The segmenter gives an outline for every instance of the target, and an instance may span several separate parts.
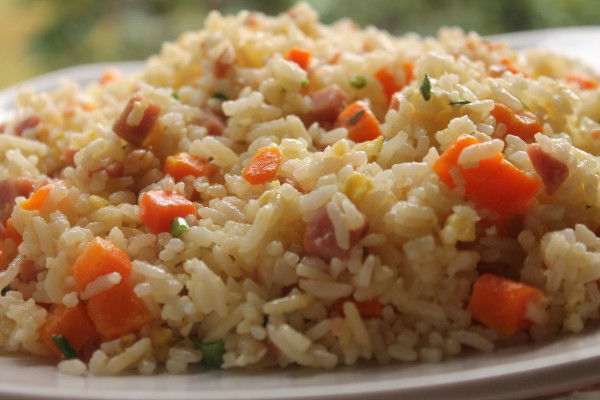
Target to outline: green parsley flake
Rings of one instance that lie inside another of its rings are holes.
[[[420,91],[425,101],[429,101],[431,97],[431,82],[427,73],[425,73],[424,78],[420,87]]]

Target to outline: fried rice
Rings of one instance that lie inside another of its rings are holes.
[[[443,28],[436,38],[408,34],[398,37],[372,27],[362,29],[347,19],[325,26],[309,6],[303,3],[276,17],[245,11],[230,17],[211,12],[202,31],[186,32],[147,61],[140,73],[125,76],[112,69],[85,87],[66,80],[50,93],[21,89],[13,113],[0,127],[0,288],[0,349],[54,358],[63,373],[111,375],[126,371],[184,373],[194,364],[226,369],[300,366],[327,369],[364,362],[389,363],[437,362],[471,351],[492,352],[498,348],[580,332],[599,315],[600,244],[599,229],[600,93],[594,71],[576,61],[537,48],[521,52],[456,28]]]

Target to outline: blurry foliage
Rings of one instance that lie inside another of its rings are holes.
[[[47,3],[51,11],[44,29],[40,30],[31,42],[31,52],[46,71],[74,64],[114,60],[132,60],[143,59],[158,51],[163,41],[175,39],[181,31],[200,28],[208,12],[213,9],[228,14],[244,9],[256,10],[273,15],[285,11],[296,2],[288,0],[99,0],[25,0],[20,3],[23,8],[34,3]],[[596,0],[504,0],[491,2],[476,0],[356,0],[314,0],[309,2],[321,15],[321,20],[328,23],[346,17],[351,18],[363,26],[373,25],[397,34],[413,31],[426,35],[433,34],[442,26],[460,26],[467,30],[475,30],[484,35],[504,32],[569,25],[597,24],[600,19],[600,9]]]

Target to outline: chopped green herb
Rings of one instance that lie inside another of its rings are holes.
[[[175,217],[171,222],[171,235],[176,238],[181,237],[182,235],[190,230],[190,228],[188,224],[184,218],[180,217]]]
[[[171,95],[171,97],[177,100],[179,100],[180,99],[178,94],[175,92],[174,91]]]
[[[230,98],[228,96],[221,92],[215,92],[212,97],[218,99],[225,101],[230,100]]]
[[[366,85],[366,80],[365,76],[361,75],[354,75],[350,81],[350,85],[354,88],[359,89],[364,88]]]
[[[358,111],[354,116],[347,120],[347,124],[349,125],[352,125],[356,123],[366,111],[365,109],[362,109]]]
[[[458,99],[460,100],[453,100],[448,103],[451,105],[465,105],[471,103],[471,101],[463,99]]]
[[[198,340],[193,340],[194,348],[202,352],[202,357],[201,364],[209,368],[220,368],[223,362],[223,356],[225,352],[225,346],[223,341],[221,340],[209,343],[203,343]]]
[[[420,87],[420,91],[425,101],[429,101],[431,97],[431,82],[427,73],[425,73],[424,78]]]
[[[64,359],[73,359],[77,357],[77,354],[65,336],[58,334],[53,334],[51,337],[54,342],[61,353]]]
[[[303,88],[309,85],[309,83],[310,83],[308,79],[305,79],[301,81],[301,87]]]
[[[0,292],[0,296],[3,297],[5,296],[10,289],[10,286],[7,286],[3,288]]]

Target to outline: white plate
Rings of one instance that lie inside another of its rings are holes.
[[[33,357],[0,353],[0,399],[180,399],[227,400],[231,399],[262,400],[270,399],[301,400],[365,399],[378,400],[405,398],[432,399],[464,398],[477,399],[525,398],[575,390],[600,381],[600,331],[591,331],[581,335],[566,337],[547,344],[522,346],[501,350],[492,354],[473,354],[436,364],[371,366],[364,365],[331,371],[296,369],[257,372],[239,371],[199,371],[185,375],[160,374],[153,376],[75,377],[59,374],[55,365]],[[541,45],[555,51],[579,58],[594,66],[599,67],[600,28],[572,28],[516,33],[493,37],[494,40],[505,40],[519,48]],[[84,84],[99,77],[109,65],[131,72],[139,69],[142,63],[127,63],[95,64],[65,69],[33,79],[0,92],[0,121],[9,115],[18,86],[28,86],[43,90],[53,88],[62,76]]]

